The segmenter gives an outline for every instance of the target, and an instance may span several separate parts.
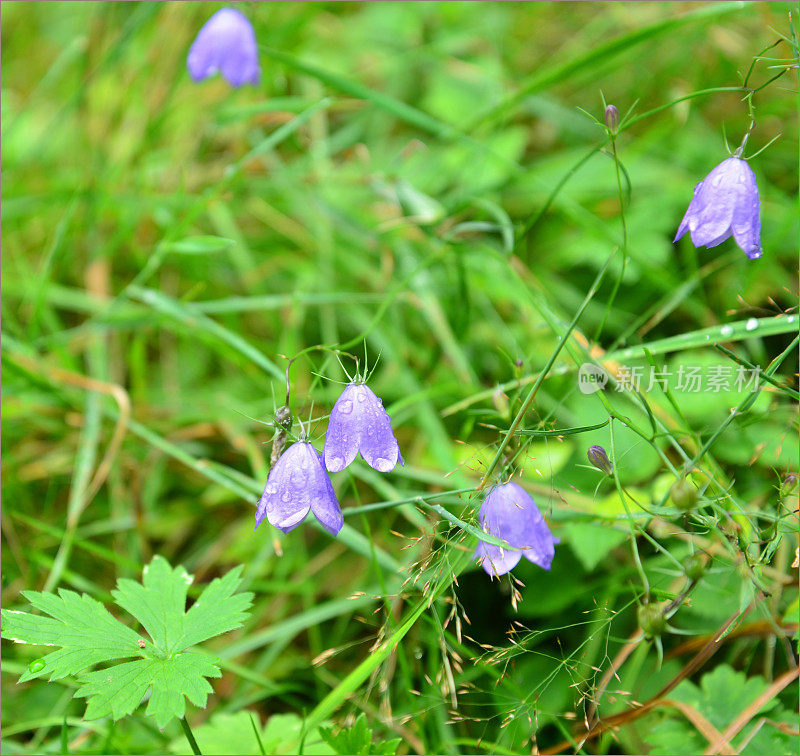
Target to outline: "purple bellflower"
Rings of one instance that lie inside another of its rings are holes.
[[[257,44],[252,25],[240,11],[232,8],[223,8],[214,14],[199,31],[189,51],[187,59],[187,67],[194,81],[200,81],[219,72],[235,88],[247,83],[255,85],[259,82],[260,72]]]
[[[735,154],[718,165],[694,188],[694,195],[680,225],[674,241],[678,241],[688,230],[694,247],[704,246],[710,248],[720,244],[732,235],[738,245],[750,259],[758,259],[762,254],[760,239],[760,203],[755,174],[745,161],[739,157],[740,149]]]
[[[361,383],[350,383],[339,396],[331,412],[323,451],[325,466],[329,472],[340,472],[352,463],[359,452],[369,465],[380,472],[390,472],[399,463],[404,464],[391,425],[390,419],[383,406],[382,402],[369,387]]]
[[[552,534],[532,497],[517,483],[509,482],[492,489],[486,497],[480,509],[479,516],[483,530],[496,537],[503,540],[516,549],[505,549],[479,540],[474,557],[479,558],[485,571],[491,576],[499,577],[513,569],[523,556],[544,569],[549,571],[555,552],[554,545],[561,541]]]
[[[321,457],[310,443],[301,441],[295,443],[284,452],[270,471],[266,485],[259,502],[255,518],[257,528],[266,516],[270,524],[287,533],[300,524],[311,511],[326,530],[335,537],[343,526],[343,515]]]

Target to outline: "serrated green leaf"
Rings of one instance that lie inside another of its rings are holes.
[[[33,671],[26,671],[20,678],[20,682],[46,676],[52,681],[78,672],[100,662],[141,655],[137,644],[139,637],[134,631],[118,622],[101,603],[89,596],[62,589],[58,595],[25,590],[23,594],[34,607],[51,616],[47,617],[11,610],[2,610],[3,637],[22,643],[51,646],[61,646],[61,648],[43,657],[44,667]]]
[[[138,619],[157,647],[166,655],[173,652],[177,640],[183,635],[184,629],[183,625],[187,592],[192,579],[183,567],[179,566],[174,569],[160,556],[156,556],[143,572],[143,584],[127,579],[119,579],[116,591],[111,591],[116,603]]]
[[[735,671],[729,665],[722,665],[702,677],[699,687],[689,680],[684,680],[669,697],[688,704],[705,718],[720,732],[724,732],[739,714],[768,688],[768,683],[760,676],[746,677],[744,673]],[[670,712],[665,719],[651,728],[647,739],[653,754],[689,754],[701,752],[708,744],[682,715]],[[764,731],[764,742],[770,742],[770,750],[752,750],[752,741],[741,752],[748,753],[763,753],[788,754],[797,752],[797,738],[770,727]],[[758,713],[770,710],[769,720],[783,720],[786,713],[777,699],[773,698],[762,705]]]
[[[96,599],[62,589],[58,595],[35,592],[23,593],[33,606],[50,617],[3,609],[3,636],[18,642],[62,647],[48,655],[21,676],[21,681],[49,674],[51,680],[77,673],[96,663],[138,656],[142,658],[86,673],[79,677],[76,697],[87,698],[86,719],[108,716],[118,719],[133,712],[150,689],[151,693],[146,711],[162,729],[171,718],[185,715],[185,698],[203,708],[212,689],[206,677],[220,677],[219,659],[204,654],[184,652],[192,645],[242,625],[252,600],[252,593],[235,594],[241,579],[241,566],[207,586],[189,612],[185,613],[187,590],[193,579],[183,567],[172,568],[164,558],[156,556],[143,572],[143,585],[127,579],[120,579],[113,594],[118,604],[136,617],[152,639],[151,644],[117,620]]]
[[[181,651],[210,638],[241,626],[247,615],[247,610],[252,600],[252,593],[234,593],[241,580],[242,565],[229,571],[224,577],[214,579],[204,590],[183,619],[184,632],[175,645],[175,651]]]
[[[117,665],[108,669],[94,671],[83,676],[76,696],[89,698],[85,716],[87,720],[110,716],[117,720],[135,710],[148,688],[152,685],[152,693],[145,713],[154,717],[158,726],[163,729],[172,717],[183,717],[185,713],[185,697],[200,708],[205,706],[208,694],[214,691],[205,677],[220,677],[221,673],[213,657],[190,653],[181,653],[166,659],[151,658]]]

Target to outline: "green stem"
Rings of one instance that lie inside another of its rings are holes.
[[[636,537],[637,532],[642,532],[632,515],[626,501],[624,492],[620,481],[616,462],[617,458],[615,451],[613,424],[613,420],[610,425],[610,442],[612,457],[614,462],[613,473],[613,479],[630,524],[631,528],[630,534],[632,555],[643,586],[645,596],[649,598],[650,594],[650,586],[639,555]]]
[[[510,441],[513,437],[522,419],[532,404],[540,386],[550,371],[558,356],[568,340],[584,310],[595,294],[617,250],[614,250],[599,272],[582,303],[576,312],[565,333],[559,336],[559,343],[538,376],[521,407],[504,437],[493,459],[489,465],[478,486],[478,490],[483,489],[499,462]]]
[[[181,726],[193,752],[197,756],[202,756],[201,752],[190,727],[184,715],[180,720]]]
[[[616,146],[616,136],[612,134],[611,139],[611,145],[612,153],[615,164],[621,220],[622,232],[622,247],[623,257],[621,267],[605,309],[602,319],[598,327],[594,337],[594,341],[598,342],[622,281],[629,257],[628,252],[628,235],[625,211],[625,203],[622,189],[621,172],[621,166]]]

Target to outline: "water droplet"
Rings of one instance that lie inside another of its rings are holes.
[[[292,484],[296,486],[301,487],[305,485],[307,481],[306,473],[299,469],[291,471],[290,480]]]
[[[794,322],[796,316],[790,315],[787,318],[787,323],[791,324],[792,323]]]
[[[284,503],[288,503],[291,499],[291,495],[288,491],[284,491],[284,492],[281,497],[281,499]]]
[[[343,434],[342,438],[342,442],[345,444],[347,444],[349,439],[349,437],[347,434]]]
[[[759,324],[759,320],[755,318],[751,318],[747,320],[745,327],[746,331],[752,331],[758,328]]]
[[[724,337],[727,337],[733,334],[733,330],[732,326],[728,325],[724,325],[720,330],[720,334]]]
[[[357,397],[359,402],[362,403],[366,400],[366,391],[362,388],[360,388],[357,393]]]
[[[705,340],[710,340],[710,334],[706,334],[705,336]]]
[[[373,467],[380,472],[388,472],[392,470],[394,466],[390,461],[384,458],[376,457],[374,461]]]
[[[43,659],[39,658],[29,663],[28,668],[29,672],[34,673],[40,672],[45,668],[46,664]]]
[[[330,470],[337,472],[344,468],[344,461],[341,457],[335,456],[330,459]]]
[[[351,414],[353,410],[353,404],[351,400],[346,400],[338,407],[338,411],[342,414],[347,415]]]
[[[367,435],[371,437],[372,436],[374,435],[374,429],[371,427],[369,427],[367,431]]]

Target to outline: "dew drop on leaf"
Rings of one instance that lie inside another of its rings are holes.
[[[44,669],[46,665],[43,659],[39,658],[30,662],[28,666],[29,672],[34,673],[40,672]]]

